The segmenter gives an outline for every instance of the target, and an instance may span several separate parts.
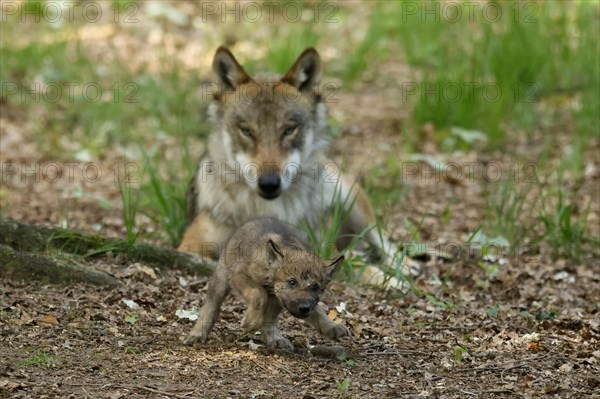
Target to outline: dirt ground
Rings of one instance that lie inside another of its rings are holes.
[[[451,273],[460,297],[456,307],[439,308],[428,300],[409,296],[396,299],[379,291],[362,287],[349,287],[337,281],[323,301],[332,309],[344,302],[346,311],[337,314],[338,321],[352,328],[352,336],[333,344],[287,314],[281,319],[282,331],[297,346],[294,353],[270,352],[257,344],[260,340],[240,336],[241,303],[233,297],[228,300],[209,342],[200,349],[184,347],[181,342],[193,322],[175,317],[175,310],[201,304],[206,281],[171,272],[162,275],[138,263],[125,267],[114,262],[95,265],[119,277],[125,284],[114,292],[82,285],[60,288],[2,281],[0,299],[0,391],[3,397],[20,398],[84,397],[89,398],[139,398],[143,397],[200,398],[300,397],[413,398],[421,397],[462,398],[558,397],[563,398],[598,397],[600,386],[599,324],[597,314],[598,274],[584,266],[569,271],[529,264],[503,272],[486,286],[468,265],[456,265]],[[330,345],[342,345],[348,353],[339,357],[327,350]],[[140,308],[132,310],[125,300],[134,301]],[[314,346],[327,348],[315,353],[308,350]],[[556,308],[560,314],[553,318],[550,309]]]
[[[256,337],[241,336],[240,323],[244,309],[239,299],[229,298],[208,343],[200,348],[188,348],[181,343],[194,322],[177,316],[178,310],[202,306],[207,280],[173,271],[162,272],[142,264],[128,264],[117,257],[98,260],[92,265],[119,278],[123,285],[114,290],[81,285],[54,287],[15,281],[0,281],[0,398],[421,398],[600,398],[600,284],[599,259],[593,254],[584,254],[580,262],[552,258],[548,247],[520,251],[519,256],[487,259],[497,270],[492,273],[483,269],[466,240],[481,224],[485,214],[483,195],[491,185],[481,173],[471,179],[435,178],[424,162],[418,162],[418,173],[394,178],[402,179],[402,198],[378,210],[395,242],[410,235],[405,218],[418,225],[421,240],[439,251],[453,253],[422,261],[423,273],[415,280],[415,287],[426,295],[393,292],[336,281],[323,299],[331,317],[351,328],[351,336],[336,342],[328,341],[288,314],[281,315],[282,331],[297,347],[293,353],[267,351]],[[110,176],[92,185],[83,181],[50,183],[45,179],[3,182],[0,198],[4,217],[96,233],[101,224],[104,235],[121,237],[125,235],[119,204],[119,189]],[[411,154],[402,152],[401,136],[387,134],[392,129],[401,130],[407,115],[396,107],[399,88],[382,83],[341,92],[331,111],[345,133],[333,141],[331,151],[333,158],[350,166],[365,181],[375,167],[384,167],[388,156],[410,159]],[[506,172],[515,159],[536,158],[544,132],[535,132],[532,139],[495,152],[469,151],[448,157],[437,148],[430,126],[423,126],[413,151],[459,164],[499,165]],[[32,116],[1,102],[2,159],[13,162],[50,161],[26,128]],[[581,206],[591,203],[588,223],[592,234],[599,235],[600,205],[598,198],[600,142],[590,142]],[[116,150],[97,163],[107,170],[120,158]],[[389,82],[407,71],[398,66],[386,71]],[[151,233],[159,227],[142,217],[139,224]],[[102,207],[97,198],[112,202],[113,208]],[[197,151],[203,146],[199,140],[190,147]],[[121,32],[113,35],[114,41],[127,35]],[[377,184],[391,184],[384,175]]]
[[[391,234],[397,241],[408,234],[404,217],[418,223],[422,217],[421,239],[431,245],[464,252],[450,262],[443,255],[423,263],[423,274],[416,279],[415,286],[432,296],[405,295],[337,281],[323,300],[333,317],[350,328],[353,335],[337,343],[328,341],[285,313],[281,321],[283,333],[297,346],[294,353],[268,352],[256,338],[240,336],[240,321],[244,310],[240,301],[230,297],[209,342],[202,348],[187,348],[180,343],[194,323],[176,316],[177,311],[203,305],[206,280],[172,271],[162,273],[143,264],[126,264],[117,258],[100,260],[94,266],[119,278],[124,285],[113,291],[87,286],[54,287],[0,280],[0,397],[16,398],[84,397],[89,398],[281,398],[285,397],[316,398],[342,397],[361,398],[542,398],[546,397],[569,398],[600,397],[600,321],[598,315],[600,277],[597,258],[590,254],[577,264],[559,259],[553,262],[548,247],[495,261],[499,271],[491,276],[478,265],[478,258],[469,252],[465,239],[482,221],[484,179],[465,184],[414,177],[406,181],[409,193],[386,213]],[[97,223],[104,222],[107,235],[125,236],[118,210],[106,210],[92,201],[96,192],[118,203],[118,188],[110,184],[89,186],[86,198],[69,198],[61,186],[31,182],[10,188],[11,201],[4,211],[7,217],[50,225],[62,224],[64,201],[68,201],[70,226],[85,231],[94,231]],[[346,135],[333,142],[332,154],[343,160],[370,156],[359,147],[369,134],[370,142],[393,146],[393,139],[381,134],[372,140],[380,119],[354,117],[346,127],[359,126],[359,133]],[[484,156],[505,163],[503,155],[467,153],[464,159],[481,160]],[[453,213],[446,223],[441,215],[449,205]],[[342,345],[345,355],[330,351],[332,345]],[[593,188],[597,177],[591,175],[587,183]],[[125,301],[134,301],[140,308],[132,309]],[[592,215],[597,214],[597,204],[593,204]],[[345,112],[342,104],[336,112]]]

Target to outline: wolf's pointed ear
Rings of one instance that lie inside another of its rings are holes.
[[[274,241],[270,239],[267,244],[267,255],[269,264],[271,264],[276,261],[282,261],[283,257],[284,257],[280,249]]]
[[[332,262],[325,265],[326,272],[327,278],[331,280],[339,269],[343,262],[345,258],[343,255],[336,259]]]
[[[212,66],[213,70],[217,77],[222,90],[236,90],[238,86],[251,80],[243,68],[237,61],[231,52],[225,47],[221,46],[217,50],[214,57]]]
[[[300,91],[304,91],[313,89],[319,83],[321,74],[321,60],[317,51],[313,48],[306,48],[293,65],[281,80],[284,82],[294,86]]]

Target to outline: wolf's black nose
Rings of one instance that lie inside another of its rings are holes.
[[[310,312],[311,308],[309,304],[300,304],[298,307],[299,312],[302,316],[306,316]]]
[[[279,175],[273,173],[269,173],[263,175],[259,177],[258,182],[259,192],[262,197],[267,199],[271,199],[275,198],[280,194],[281,186],[281,179]]]

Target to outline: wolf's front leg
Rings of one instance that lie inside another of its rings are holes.
[[[183,342],[186,345],[193,345],[196,343],[202,343],[206,342],[208,336],[214,324],[218,310],[216,310],[214,304],[207,302],[201,311],[201,314],[196,323]]]
[[[318,332],[327,337],[333,339],[337,339],[341,337],[349,335],[349,330],[344,326],[336,323],[328,318],[326,314],[324,309],[319,305],[317,305],[314,310],[305,320],[309,324],[313,326]]]
[[[265,308],[268,296],[264,288],[255,283],[251,280],[244,277],[240,277],[234,276],[233,283],[244,300],[247,306],[247,310],[241,324],[244,334],[251,334],[261,329],[265,321]]]
[[[371,246],[376,249],[385,268],[394,271],[400,268],[400,274],[407,276],[418,276],[421,272],[421,267],[417,262],[403,255],[399,248],[388,241],[388,234],[384,230],[379,228],[367,198],[363,191],[358,187],[354,187],[352,191],[355,199],[353,206],[350,210],[349,218],[345,227],[346,231],[351,234],[364,234],[364,240]],[[361,275],[361,281],[370,285],[381,286],[387,288],[404,289],[408,286],[392,276],[386,276],[383,269],[379,267],[368,266]]]
[[[290,341],[283,336],[277,325],[277,320],[282,308],[281,304],[277,298],[271,295],[268,298],[264,311],[264,323],[261,329],[262,338],[264,343],[272,349],[277,348],[277,349],[292,350],[293,346]]]
[[[203,210],[196,216],[186,230],[183,238],[178,248],[178,251],[197,255],[207,260],[218,260],[222,249],[228,238],[232,234],[233,227],[216,221],[209,211]],[[190,200],[196,201],[196,197]]]
[[[224,268],[221,263],[217,268],[209,283],[206,295],[206,301],[201,310],[200,316],[195,325],[183,342],[186,345],[192,345],[197,342],[204,343],[206,340],[213,326],[219,315],[221,306],[223,301],[229,292],[230,288]]]

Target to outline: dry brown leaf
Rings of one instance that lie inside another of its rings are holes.
[[[539,342],[531,342],[527,345],[527,349],[533,351],[541,351],[545,349]]]
[[[54,325],[58,325],[59,323],[56,317],[52,315],[46,315],[39,321],[41,322]]]
[[[16,382],[11,381],[6,379],[2,379],[4,380],[0,380],[0,388],[3,390],[9,391],[17,389],[21,387],[22,385]]]
[[[20,318],[18,319],[13,320],[13,323],[17,325],[18,326],[20,326],[31,323],[32,321],[31,317],[25,312],[23,311],[21,314]]]
[[[357,338],[362,333],[363,329],[363,324],[358,324],[353,327],[354,334]]]
[[[549,384],[544,387],[544,393],[548,394],[556,392],[560,389],[560,387],[555,385]]]
[[[328,318],[331,320],[335,320],[337,318],[338,314],[337,310],[334,308],[330,310],[328,314]]]

